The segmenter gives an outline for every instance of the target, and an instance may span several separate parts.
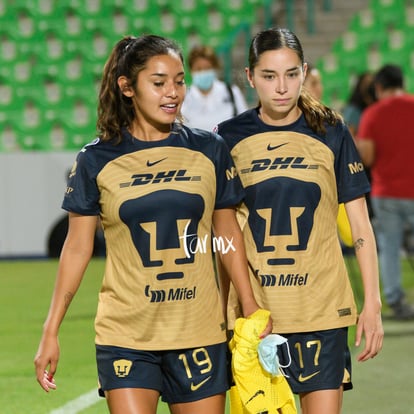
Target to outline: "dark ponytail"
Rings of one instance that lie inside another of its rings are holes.
[[[120,75],[119,70],[121,60],[125,60],[124,56],[134,40],[134,37],[125,37],[116,44],[111,53],[104,67],[98,102],[98,114],[97,129],[102,140],[106,141],[114,138],[119,139],[122,127],[130,124],[134,116],[134,111],[131,98],[126,97],[121,91],[118,85],[117,80]]]
[[[343,122],[343,118],[339,113],[332,109],[326,106],[318,100],[313,97],[308,91],[302,88],[301,94],[298,101],[298,107],[301,109],[308,124],[313,131],[319,134],[324,135],[326,132],[325,123],[329,125],[335,125],[339,122]]]

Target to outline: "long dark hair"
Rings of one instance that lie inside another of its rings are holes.
[[[285,47],[294,51],[298,56],[303,67],[305,62],[303,48],[297,36],[291,31],[285,28],[271,28],[260,32],[254,36],[251,42],[249,52],[249,68],[252,73],[259,62],[260,57],[265,51],[278,50]],[[338,122],[342,122],[342,118],[340,114],[332,109],[326,106],[311,96],[303,87],[298,102],[298,106],[302,111],[307,122],[311,129],[317,133],[322,134],[326,133],[325,123],[329,125],[334,125]]]
[[[374,84],[373,79],[373,75],[369,72],[362,72],[358,77],[356,83],[348,101],[348,104],[351,104],[362,110],[366,109],[370,104],[376,100]]]
[[[118,85],[117,81],[120,76],[125,76],[128,80],[129,86],[135,89],[138,73],[144,69],[149,59],[155,56],[164,55],[174,53],[184,62],[182,51],[174,41],[157,35],[144,35],[139,37],[127,36],[121,39],[114,47],[104,67],[98,102],[98,113],[97,128],[100,138],[105,141],[113,139],[120,141],[121,137],[121,128],[130,125],[135,117],[134,109],[132,99],[123,94]]]

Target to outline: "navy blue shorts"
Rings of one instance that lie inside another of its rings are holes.
[[[111,346],[96,345],[96,352],[100,390],[100,395],[104,396],[103,392],[113,389],[126,388],[140,388],[151,389],[159,391],[164,402],[171,403],[179,403],[195,401],[226,392],[229,388],[229,354],[227,342],[214,345],[189,349],[161,351],[143,351]]]
[[[335,329],[313,332],[289,334],[283,334],[284,337],[288,339],[289,351],[291,359],[291,365],[283,371],[288,375],[287,380],[293,392],[297,394],[320,390],[331,389],[338,389],[342,384],[345,390],[352,389],[351,374],[351,358],[348,346],[348,328]],[[282,365],[286,365],[290,359],[287,351],[287,347],[282,346],[278,352],[279,360]]]

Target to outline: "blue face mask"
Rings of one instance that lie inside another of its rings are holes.
[[[272,376],[276,376],[281,374],[284,375],[283,368],[289,367],[291,360],[289,349],[286,338],[280,335],[276,334],[270,334],[265,337],[258,345],[258,355],[260,363],[264,370],[271,374]],[[287,348],[287,353],[289,357],[289,361],[287,365],[280,365],[277,352],[277,348],[285,344]]]
[[[214,81],[216,78],[216,74],[214,69],[210,69],[208,70],[198,71],[192,73],[192,81],[194,85],[200,89],[200,90],[205,91],[209,90],[212,86]]]

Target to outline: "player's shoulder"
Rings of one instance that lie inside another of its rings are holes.
[[[91,159],[99,157],[102,152],[110,150],[116,146],[115,142],[114,140],[106,141],[102,140],[99,136],[94,139],[86,144],[79,150],[78,154],[78,158],[83,159],[87,159],[91,160]]]
[[[221,137],[214,131],[210,131],[194,127],[190,127],[183,125],[180,133],[184,139],[188,141],[190,145],[196,149],[198,147],[202,147],[206,145],[214,145],[223,141]]]
[[[234,117],[222,122],[218,124],[215,130],[225,141],[229,148],[231,149],[239,142],[244,139],[261,131],[262,127],[258,121],[257,110],[255,109],[249,109]]]
[[[224,121],[217,125],[215,129],[219,135],[223,135],[229,131],[234,131],[234,129],[244,129],[246,126],[251,125],[256,123],[256,117],[255,115],[257,111],[256,109],[249,109],[234,117]]]

